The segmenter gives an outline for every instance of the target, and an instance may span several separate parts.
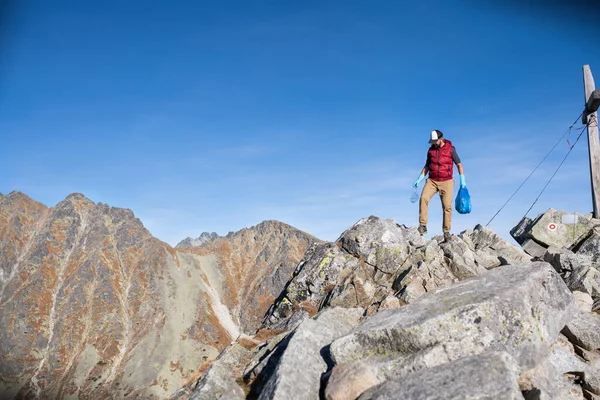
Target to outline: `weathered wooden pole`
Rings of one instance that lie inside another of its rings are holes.
[[[600,103],[600,90],[595,90],[595,83],[589,65],[584,65],[583,70],[585,94],[585,108],[583,116],[583,123],[588,125],[588,145],[590,169],[592,193],[593,211],[594,218],[599,219],[600,217],[599,209],[600,203],[600,143],[598,133],[598,127],[597,110]]]

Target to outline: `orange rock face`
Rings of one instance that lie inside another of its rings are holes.
[[[314,238],[282,223],[269,221],[196,247],[173,248],[153,237],[131,211],[93,202],[79,194],[72,194],[53,208],[48,208],[19,192],[0,197],[0,376],[0,398],[165,398],[190,380],[229,343],[243,333],[252,333],[259,326],[268,307],[281,291],[291,273]]]

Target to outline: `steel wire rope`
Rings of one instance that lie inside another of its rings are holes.
[[[523,217],[526,217],[529,212],[537,202],[554,177],[561,167],[581,137],[583,133],[587,129],[582,129],[576,140],[572,146],[570,146],[569,150],[559,165],[546,184],[542,190],[532,204]],[[590,122],[588,119],[588,123],[583,127],[589,129]],[[596,123],[595,117],[592,113],[593,118]]]
[[[575,120],[571,125],[539,163],[533,170],[525,179],[515,191],[508,199],[493,216],[486,224],[487,227],[512,199],[516,194],[536,171],[546,159],[554,150],[567,134],[569,134],[577,122],[582,116],[583,111]]]

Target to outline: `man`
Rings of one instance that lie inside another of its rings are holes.
[[[416,189],[426,175],[429,175],[420,197],[419,218],[419,225],[418,232],[422,235],[427,234],[428,207],[429,201],[435,193],[439,192],[442,204],[443,214],[443,227],[444,240],[450,236],[452,213],[452,201],[454,180],[453,179],[453,164],[457,165],[460,178],[460,188],[466,187],[463,166],[455,148],[449,140],[445,139],[442,132],[438,130],[433,130],[430,135],[430,147],[427,154],[427,161],[418,178],[413,184]]]

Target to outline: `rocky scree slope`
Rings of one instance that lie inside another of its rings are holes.
[[[440,236],[426,241],[412,228],[397,224],[392,220],[372,216],[361,220],[342,234],[335,243],[314,243],[266,315],[256,337],[238,340],[222,352],[198,381],[181,389],[171,398],[216,399],[435,399],[458,398],[483,399],[593,399],[600,394],[600,317],[575,295],[552,265],[540,261],[480,225],[444,241]]]
[[[290,274],[315,238],[283,224],[271,221],[228,238],[220,238],[212,249],[192,247],[175,249],[153,237],[131,211],[93,202],[79,194],[72,194],[51,209],[17,191],[0,197],[0,356],[0,398],[165,398],[190,381],[194,382],[210,362],[235,339],[259,325],[268,307],[268,297],[281,292],[286,281],[277,274]],[[244,292],[235,292],[235,287],[244,287]],[[249,301],[250,296],[257,296],[260,301]]]

